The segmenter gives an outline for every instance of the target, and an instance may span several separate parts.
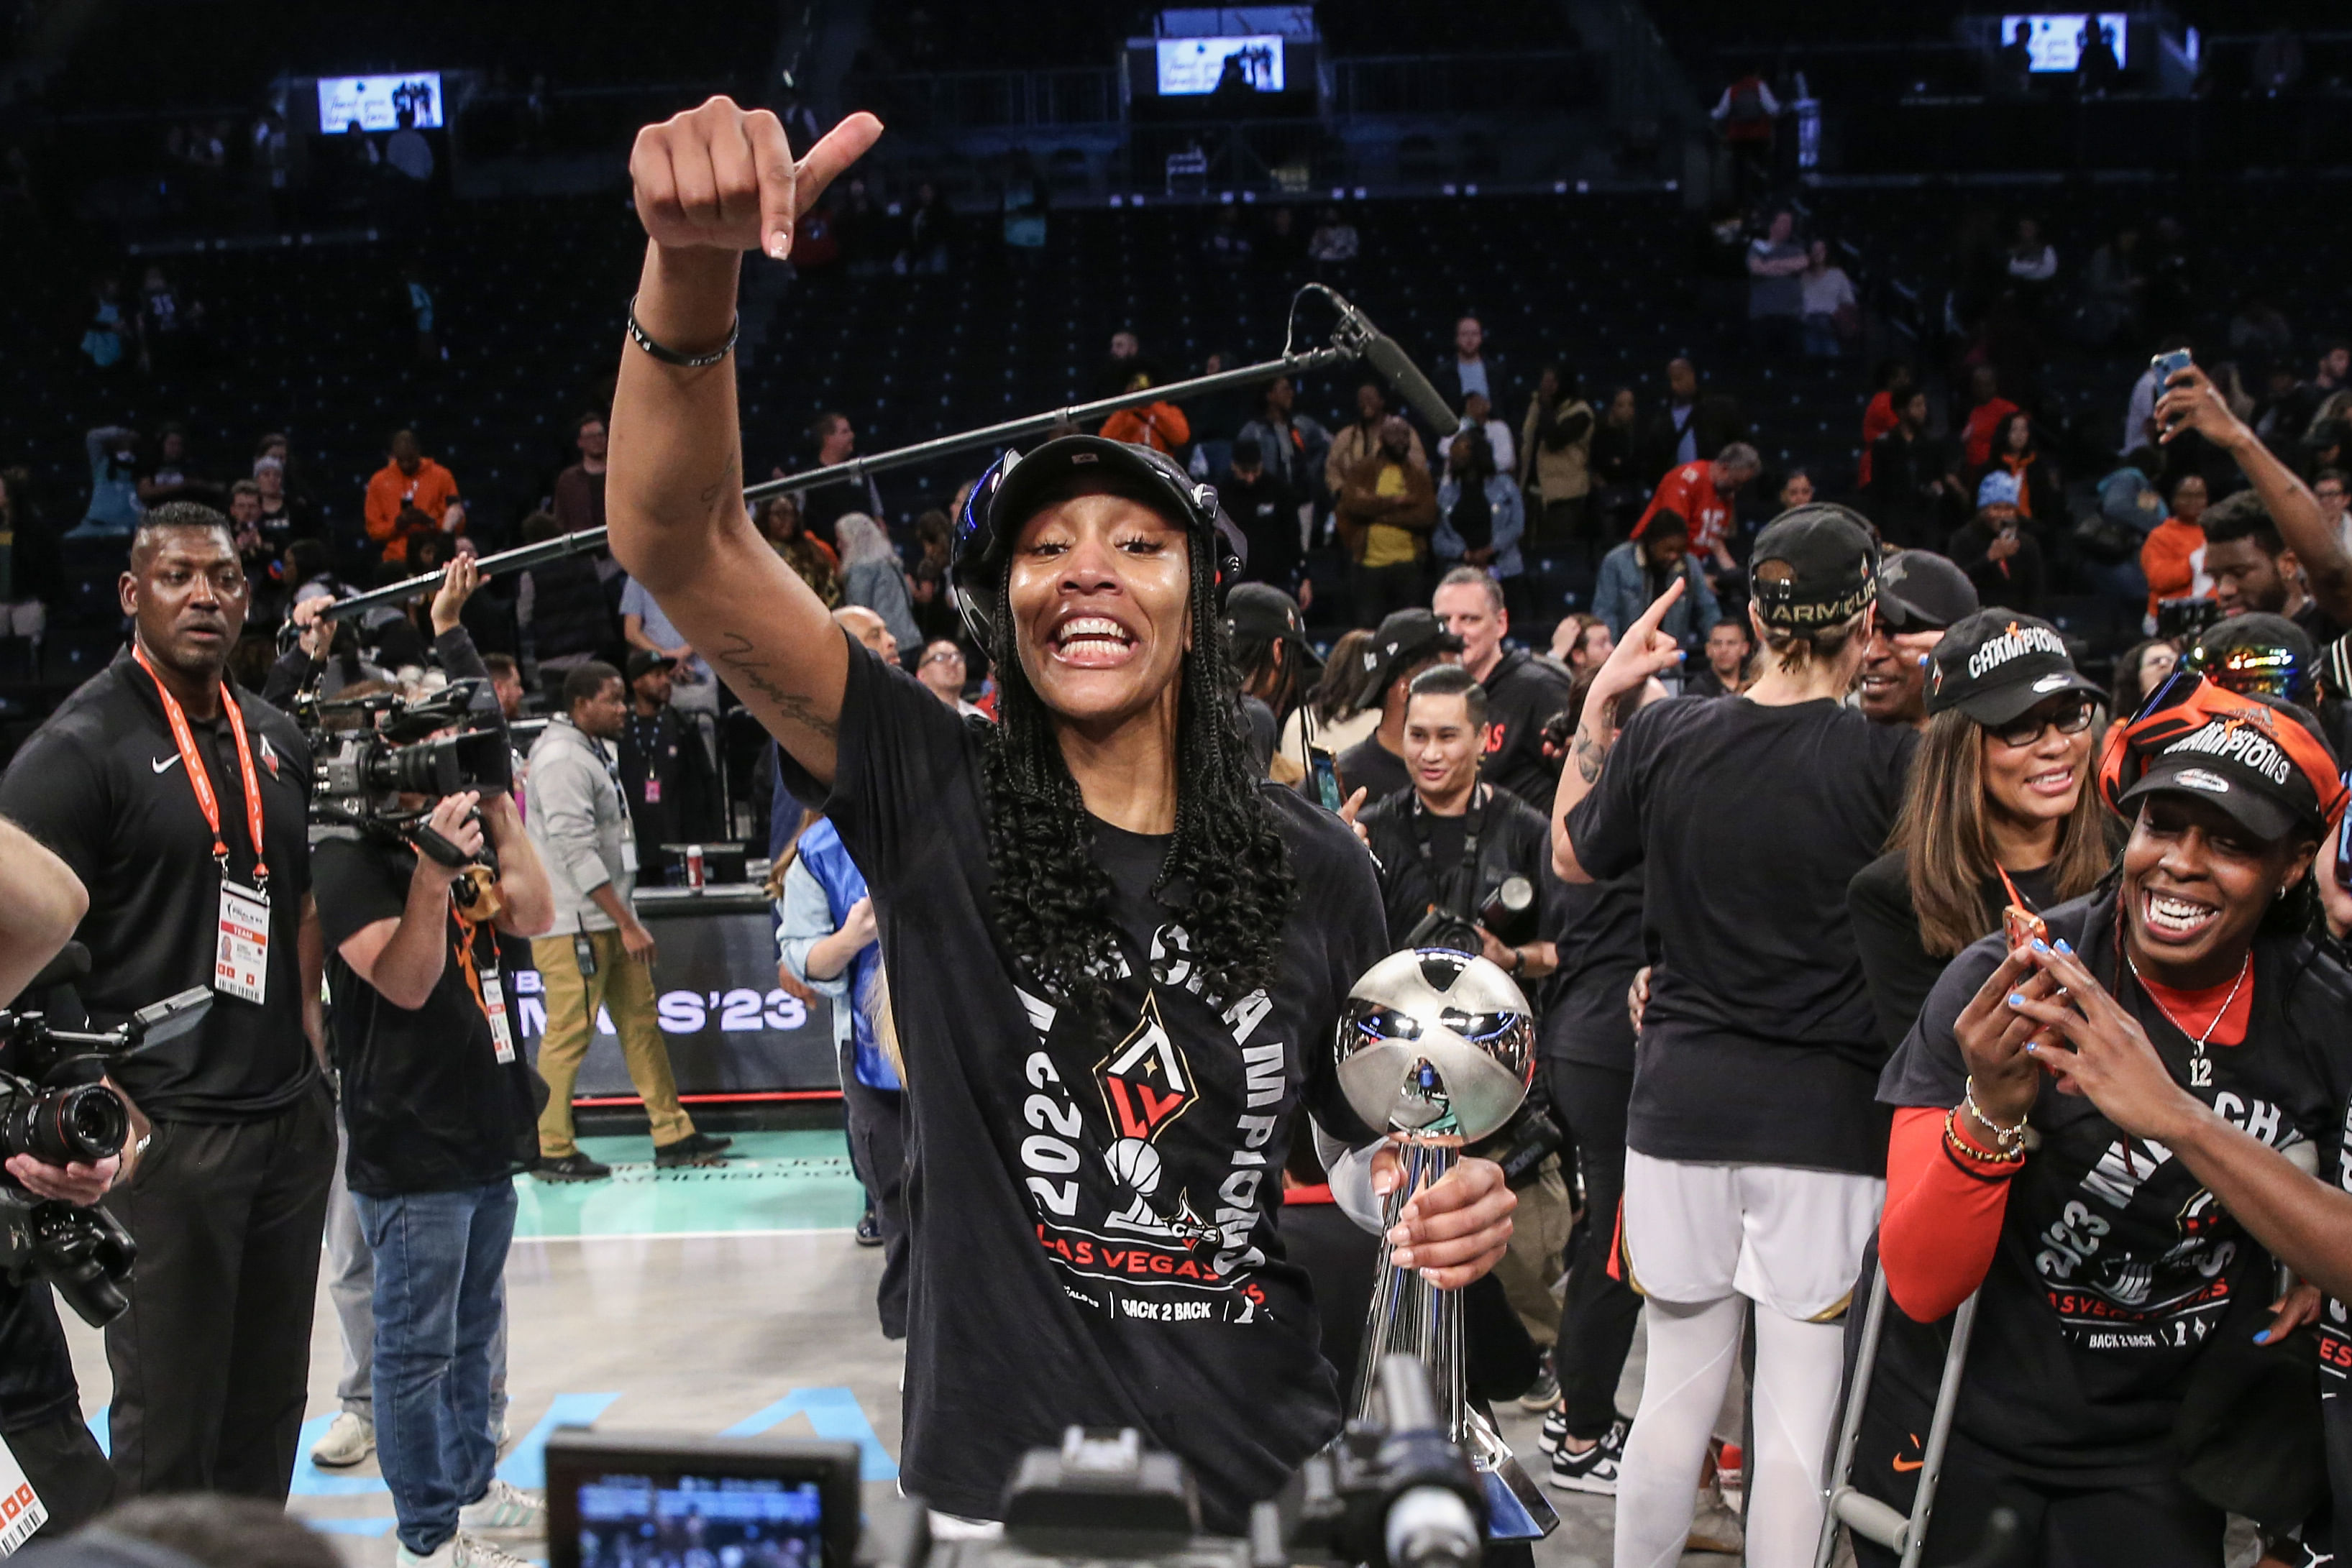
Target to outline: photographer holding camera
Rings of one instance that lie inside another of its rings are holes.
[[[1451,946],[1485,956],[1524,983],[1549,974],[1558,964],[1554,946],[1537,934],[1563,925],[1555,890],[1553,918],[1545,919],[1543,890],[1559,887],[1549,872],[1550,824],[1539,810],[1479,778],[1490,730],[1486,693],[1465,667],[1440,664],[1412,678],[1406,699],[1404,741],[1412,788],[1373,806],[1361,819],[1377,866],[1391,945]]]
[[[139,1249],[128,1312],[108,1325],[112,1466],[125,1495],[201,1489],[282,1501],[289,1490],[306,1394],[312,1310],[336,1135],[317,1052],[320,957],[309,893],[310,750],[292,721],[224,674],[246,618],[248,587],[226,517],[199,504],[173,502],[145,514],[119,590],[134,626],[133,646],[71,695],[19,751],[0,784],[0,809],[62,858],[89,889],[89,909],[75,934],[91,957],[78,990],[96,1030],[188,987],[211,987],[215,1002],[200,1027],[121,1062],[113,1076],[132,1104],[133,1166],[107,1201]]]
[[[80,1415],[78,1385],[49,1285],[37,1279],[17,1282],[0,1277],[0,1446],[12,1455],[47,1511],[48,1521],[37,1535],[63,1534],[105,1508],[114,1490],[112,1470]],[[0,819],[0,879],[10,894],[0,904],[0,998],[14,998],[65,946],[88,908],[88,895],[69,866],[14,824]],[[6,1197],[56,1200],[85,1207],[99,1201],[119,1172],[120,1155],[93,1163],[49,1164],[29,1153],[16,1153],[5,1161]]]
[[[335,1003],[332,1043],[349,1137],[347,1180],[374,1264],[374,1413],[378,1458],[396,1508],[400,1563],[499,1563],[458,1532],[531,1525],[542,1518],[539,1506],[492,1478],[497,1451],[491,1416],[492,1343],[502,1315],[502,1276],[518,1205],[512,1177],[529,1166],[538,1149],[532,1074],[520,1050],[494,934],[529,938],[554,922],[548,878],[509,795],[466,789],[437,800],[404,793],[404,810],[431,810],[421,824],[455,853],[422,852],[386,831],[329,829],[314,851],[313,870]]]

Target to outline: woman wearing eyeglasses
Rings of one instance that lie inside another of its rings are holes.
[[[1937,646],[1931,669],[1941,676],[1927,701],[1928,718],[1886,854],[1859,873],[1848,886],[1849,911],[1880,1033],[1890,1049],[1900,1045],[1946,965],[1966,946],[2000,927],[2000,910],[2014,903],[2034,911],[2087,894],[2105,870],[2112,854],[2105,811],[2089,785],[2099,688],[2076,672],[2055,629],[2034,618],[1993,609],[1955,622]],[[1979,676],[1969,675],[1979,657],[1989,660]]]
[[[1979,1302],[1926,1546],[1927,1561],[1954,1561],[1975,1549],[1995,1508],[2013,1510],[2021,1529],[2002,1564],[2130,1563],[2137,1568],[2208,1568],[2221,1561],[2226,1511],[2289,1525],[2314,1501],[2288,1483],[2314,1472],[2317,1442],[2309,1360],[2282,1342],[2316,1311],[2315,1291],[2300,1288],[2274,1303],[2273,1260],[2250,1230],[2252,1203],[2223,1188],[2189,1144],[2208,1124],[2274,1152],[2332,1137],[2337,1110],[2322,1063],[2343,1032],[2347,978],[2340,960],[2311,941],[2309,871],[2346,799],[2332,757],[2304,710],[2199,682],[2174,687],[2160,708],[2108,736],[2099,777],[2101,797],[2131,824],[2118,870],[2089,895],[2044,911],[2042,929],[1975,942],[1941,977],[1881,1081],[1879,1100],[1895,1110],[1879,1249],[1891,1301],[1852,1473],[1857,1488],[1906,1512],[1915,1495],[1954,1312],[1972,1291]],[[2162,1093],[2112,1092],[2105,1069],[2133,1052]],[[1947,687],[1984,655],[1946,647],[1936,657]],[[1896,1561],[1879,1546],[1856,1542],[1863,1568]]]

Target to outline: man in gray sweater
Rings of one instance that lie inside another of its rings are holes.
[[[657,1167],[716,1165],[731,1140],[698,1133],[679,1102],[665,1042],[658,1029],[650,970],[656,943],[631,905],[638,862],[633,829],[612,743],[621,733],[627,712],[621,674],[608,664],[589,661],[567,672],[562,692],[566,712],[551,719],[530,754],[528,830],[547,872],[558,919],[552,933],[531,943],[547,1014],[537,1065],[551,1092],[539,1128],[541,1153],[532,1173],[541,1180],[576,1181],[607,1177],[611,1169],[578,1150],[572,1124],[572,1092],[601,1007],[609,1012],[632,1081],[649,1116]]]

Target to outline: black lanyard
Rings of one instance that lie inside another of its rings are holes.
[[[1460,882],[1466,896],[1475,896],[1478,852],[1484,811],[1492,793],[1482,784],[1474,786],[1472,800],[1464,816],[1465,831]],[[1433,907],[1443,905],[1446,890],[1434,866],[1426,809],[1416,791],[1412,801],[1412,819],[1418,855],[1430,886],[1430,901]],[[1472,914],[1467,910],[1451,910],[1467,919]]]

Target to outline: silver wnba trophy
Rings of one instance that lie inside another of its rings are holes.
[[[1361,1121],[1399,1142],[1404,1178],[1386,1201],[1383,1229],[1395,1226],[1405,1201],[1453,1168],[1463,1147],[1498,1132],[1520,1108],[1532,1082],[1538,1046],[1532,1011],[1523,993],[1500,967],[1483,958],[1442,947],[1402,950],[1372,967],[1353,986],[1338,1028],[1337,1071],[1341,1090]],[[1489,1537],[1496,1540],[1541,1538],[1557,1527],[1559,1516],[1487,1420],[1467,1402],[1463,1319],[1459,1291],[1440,1291],[1418,1273],[1385,1262],[1385,1247],[1351,1404],[1357,1418],[1370,1416],[1381,1365],[1391,1354],[1413,1354],[1427,1367],[1439,1417],[1479,1470],[1486,1492]]]

